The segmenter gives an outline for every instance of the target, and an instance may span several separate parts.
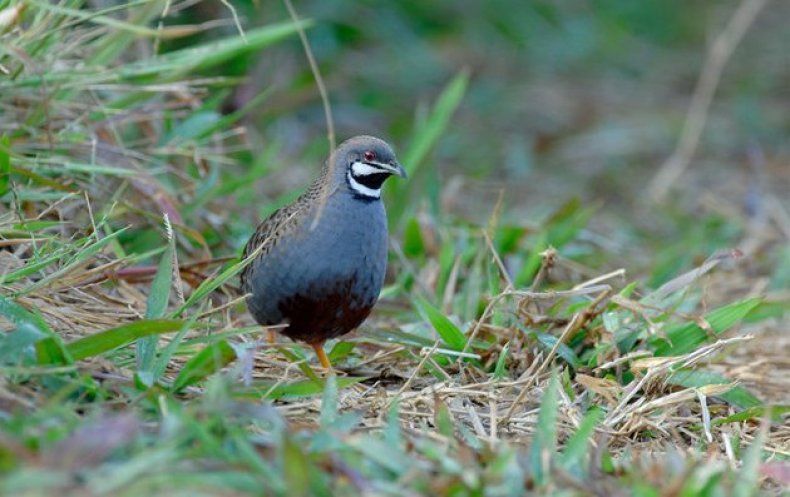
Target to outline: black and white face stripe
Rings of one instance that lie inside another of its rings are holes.
[[[370,162],[354,161],[348,169],[347,176],[347,180],[350,187],[355,194],[366,199],[379,199],[381,194],[381,187],[386,179],[393,173],[392,166]]]

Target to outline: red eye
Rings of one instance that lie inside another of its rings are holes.
[[[367,161],[371,161],[375,160],[376,156],[375,152],[371,151],[366,151],[364,154],[364,159]]]

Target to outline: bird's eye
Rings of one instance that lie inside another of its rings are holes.
[[[371,151],[366,151],[364,154],[364,159],[367,161],[371,161],[375,160],[376,156],[375,152]]]

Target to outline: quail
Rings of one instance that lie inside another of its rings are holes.
[[[387,218],[381,195],[382,184],[392,175],[406,178],[406,172],[398,162],[392,149],[385,141],[371,136],[357,136],[342,143],[328,159],[318,177],[306,191],[292,203],[276,211],[259,225],[245,247],[244,258],[258,252],[241,273],[241,289],[247,296],[247,308],[260,325],[286,324],[279,331],[289,338],[309,344],[315,351],[322,366],[329,370],[331,366],[323,347],[325,341],[345,334],[356,328],[367,318],[378,298],[385,277],[387,258]]]

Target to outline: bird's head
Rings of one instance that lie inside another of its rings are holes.
[[[345,141],[339,145],[334,155],[335,167],[334,172],[335,180],[346,188],[357,198],[365,200],[375,200],[380,198],[382,184],[392,175],[406,178],[406,172],[398,162],[392,149],[385,141],[371,136],[358,136]]]

